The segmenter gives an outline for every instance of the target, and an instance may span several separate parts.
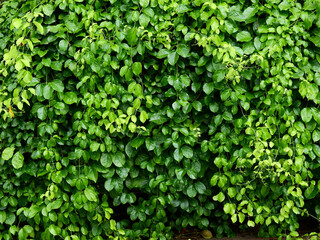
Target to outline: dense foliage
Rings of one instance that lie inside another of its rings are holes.
[[[298,221],[302,215],[320,217],[319,191],[320,187],[320,92],[320,2],[313,0],[225,0],[221,1],[195,0],[87,0],[0,0],[0,156],[0,239],[145,239],[171,239],[173,230],[189,226],[212,230],[217,236],[232,235],[231,222],[246,227],[260,226],[260,236],[297,235]]]

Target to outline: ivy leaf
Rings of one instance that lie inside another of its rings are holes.
[[[18,152],[15,154],[14,155],[12,159],[12,164],[15,169],[17,169],[22,168],[22,167],[24,163],[24,156],[20,153],[22,152]]]
[[[179,58],[179,55],[175,52],[171,52],[168,56],[168,63],[173,66],[176,64]]]
[[[236,40],[240,42],[246,42],[251,41],[252,37],[250,33],[247,31],[241,31],[243,32],[239,32],[236,36]]]

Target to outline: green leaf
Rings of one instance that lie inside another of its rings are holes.
[[[187,58],[189,56],[190,48],[188,45],[183,44],[179,44],[178,48],[177,49],[177,53],[184,58]]]
[[[5,221],[7,216],[5,211],[0,211],[0,224],[3,224]]]
[[[193,156],[193,149],[190,147],[186,145],[184,145],[181,149],[183,155],[187,158],[192,158]]]
[[[190,185],[187,189],[187,195],[192,198],[193,198],[197,195],[197,191],[196,190],[193,186],[194,185]]]
[[[61,228],[53,224],[51,224],[48,229],[51,234],[55,236],[59,235],[61,232]]]
[[[25,71],[25,75],[23,79],[24,82],[26,83],[30,83],[32,80],[32,76],[31,72],[27,71]]]
[[[218,194],[212,198],[214,199],[212,200],[222,202],[225,200],[225,196],[223,192],[219,192],[219,194]]]
[[[145,123],[148,118],[148,115],[146,111],[142,111],[140,114],[140,118],[139,118],[142,123]]]
[[[195,184],[195,188],[199,194],[204,194],[206,190],[206,186],[201,182],[196,182]]]
[[[225,72],[226,74],[225,70],[218,70],[214,72],[213,77],[212,77],[214,81],[219,82],[221,82],[225,77]]]
[[[39,32],[39,33],[43,35],[44,33],[44,28],[43,27],[39,22],[33,21],[34,24]]]
[[[37,115],[40,120],[45,120],[47,116],[47,108],[45,107],[40,107],[37,111]]]
[[[77,94],[73,92],[68,92],[63,95],[63,100],[66,104],[70,105],[76,103],[77,103],[78,97],[77,99]]]
[[[105,167],[105,168],[109,168],[112,164],[112,157],[111,159],[110,154],[106,153],[103,153],[100,159],[101,165]]]
[[[54,11],[54,8],[52,4],[47,4],[43,5],[43,13],[48,16],[51,16]]]
[[[171,52],[168,56],[168,63],[173,66],[176,64],[179,58],[179,55],[175,52]]]
[[[43,90],[43,97],[46,99],[51,99],[53,95],[53,89],[49,86],[51,85],[46,85]]]
[[[61,80],[55,80],[49,83],[52,88],[56,91],[62,93],[64,90],[64,86]]]
[[[59,43],[59,49],[64,52],[68,49],[68,41],[63,39],[63,41],[62,39]]]
[[[154,113],[156,114],[152,114],[150,117],[150,121],[156,124],[160,125],[166,122],[168,119],[167,117],[159,113]]]
[[[62,69],[62,62],[60,61],[52,61],[50,66],[51,66],[52,69],[57,71],[61,71]]]
[[[320,140],[320,131],[316,129],[316,130],[313,131],[312,138],[314,142],[316,142]]]
[[[158,59],[162,59],[167,57],[169,53],[170,53],[168,49],[160,49],[156,56]]]
[[[203,90],[208,96],[212,91],[213,93],[214,88],[214,84],[212,83],[205,83],[203,86]]]
[[[18,18],[16,18],[12,20],[12,26],[16,28],[17,29],[19,29],[21,27],[22,23],[22,19]]]
[[[86,197],[89,201],[97,202],[98,200],[96,191],[95,191],[91,188],[89,187],[85,189],[84,192],[84,193]]]
[[[139,0],[140,5],[143,9],[144,8],[148,7],[149,3],[150,0]]]
[[[79,29],[77,24],[71,21],[67,20],[65,23],[66,26],[70,33],[76,33],[78,30]]]
[[[112,161],[116,167],[123,167],[125,163],[125,155],[121,152],[117,152],[117,153],[113,155],[112,160]]]
[[[194,108],[195,109],[199,112],[203,111],[202,110],[202,106],[201,102],[197,101],[194,101],[192,104],[192,105]]]
[[[251,34],[247,31],[244,31],[237,33],[236,38],[237,41],[242,42],[247,42],[251,40],[252,39]]]
[[[129,44],[130,45],[134,45],[136,44],[138,40],[137,34],[137,30],[134,26],[134,28],[131,28],[127,30],[126,39]]]
[[[310,41],[314,43],[315,46],[320,47],[320,36],[313,36],[309,38]]]
[[[302,108],[301,114],[302,120],[306,123],[310,122],[312,118],[312,112],[310,108],[304,108],[303,110]]]
[[[41,60],[43,61],[41,63],[45,66],[50,67],[51,65],[51,59],[49,58],[45,58]]]
[[[22,167],[24,163],[24,156],[20,153],[22,152],[18,152],[13,156],[12,160],[12,164],[15,169],[17,169],[22,168]]]
[[[2,153],[2,156],[3,160],[8,160],[12,158],[15,148],[13,147],[7,147],[7,149],[6,147]]]
[[[258,12],[258,8],[256,6],[254,7],[251,6],[251,7],[246,8],[243,13],[243,18],[244,16],[245,20],[247,20],[251,18]]]
[[[134,64],[133,62],[132,69],[133,73],[137,76],[140,75],[141,71],[142,73],[142,66],[141,62],[135,62]]]

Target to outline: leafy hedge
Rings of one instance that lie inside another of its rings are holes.
[[[320,187],[320,92],[320,0],[230,0],[218,1],[196,0],[86,0],[0,0],[0,127],[0,176],[0,239],[144,239],[171,239],[173,230],[188,226],[213,230],[217,236],[232,235],[231,222],[246,227],[260,226],[260,236],[297,235],[298,221],[305,214],[320,217],[319,191]]]

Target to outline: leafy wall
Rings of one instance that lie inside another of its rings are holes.
[[[309,214],[320,218],[319,192],[320,168],[320,93],[320,4],[319,0],[239,0],[210,1],[200,0],[125,0],[121,1],[111,0],[6,0],[0,2],[0,131],[0,239],[160,239],[171,239],[173,230],[188,226],[213,230],[217,236],[232,235],[231,222],[246,227],[260,226],[260,236],[297,235],[298,219]]]

